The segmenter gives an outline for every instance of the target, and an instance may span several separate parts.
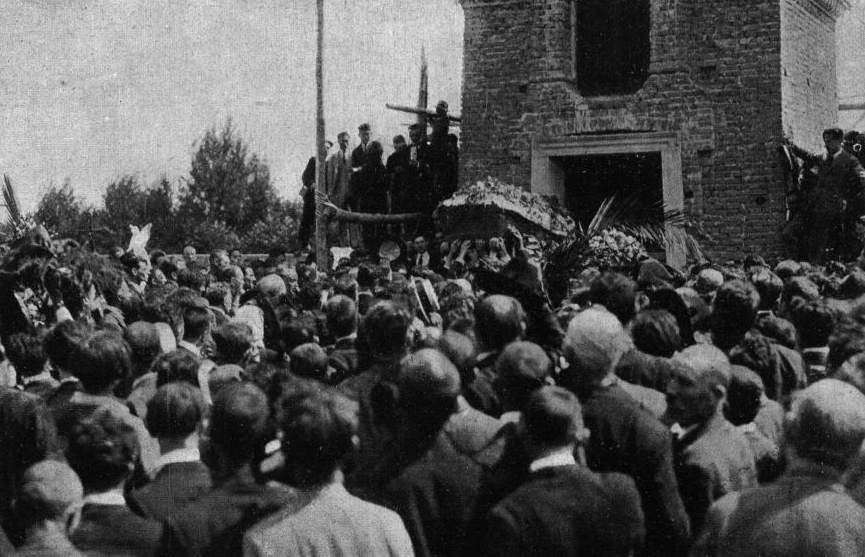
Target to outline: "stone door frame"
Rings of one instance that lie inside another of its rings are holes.
[[[677,132],[638,132],[634,133],[584,135],[567,136],[554,139],[535,139],[532,146],[531,181],[530,188],[532,192],[544,195],[554,195],[563,202],[565,198],[565,176],[564,167],[553,158],[596,155],[647,153],[660,153],[662,164],[662,192],[665,211],[675,210],[684,211],[683,179],[680,141]],[[685,264],[685,253],[680,250],[668,247],[666,251],[667,263],[680,267]]]

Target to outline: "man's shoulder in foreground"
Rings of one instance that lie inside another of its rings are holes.
[[[854,500],[838,482],[813,474],[792,474],[788,472],[772,484],[728,494],[714,503],[706,519],[706,526],[692,549],[692,555],[725,555],[734,556],[781,555],[814,556],[833,555],[842,556],[865,555],[865,509]]]
[[[362,500],[349,494],[341,484],[331,484],[314,494],[300,494],[281,509],[263,520],[248,531],[244,539],[244,556],[280,555],[293,551],[297,555],[412,555],[411,541],[398,514],[388,509]]]
[[[264,518],[288,504],[296,497],[296,491],[282,484],[270,483],[261,485],[249,483],[239,484],[229,484],[220,486],[180,508],[169,517],[167,523],[169,527],[172,549],[194,555],[230,555],[239,553],[243,532]]]
[[[632,479],[622,474],[595,474],[577,465],[543,469],[532,473],[525,483],[495,506],[488,516],[486,547],[492,554],[569,555],[580,555],[580,548],[590,548],[611,554],[624,554],[641,545],[644,534],[644,527],[639,495]]]

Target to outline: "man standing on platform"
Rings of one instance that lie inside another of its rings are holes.
[[[436,115],[431,118],[432,131],[429,143],[429,153],[433,176],[433,186],[432,205],[436,205],[453,194],[457,188],[457,177],[451,150],[451,143],[449,131],[450,127],[450,120],[448,116],[448,103],[442,99],[436,106]]]
[[[342,209],[346,208],[346,202],[352,177],[351,154],[347,149],[350,137],[348,132],[344,131],[337,136],[338,149],[329,155],[325,164],[325,191],[330,201],[337,207]],[[331,234],[336,234],[339,238],[339,245],[348,245],[348,228],[346,224],[333,221],[329,227]]]
[[[382,161],[383,151],[381,143],[373,140],[369,145],[363,166],[356,170],[352,176],[348,205],[357,210],[364,213],[386,213],[388,184],[386,168]],[[362,226],[363,247],[373,254],[377,253],[382,234],[382,226],[377,224],[367,224]]]
[[[393,146],[394,152],[387,157],[386,167],[388,176],[390,197],[391,199],[390,208],[390,212],[396,214],[405,212],[405,184],[407,176],[409,159],[409,151],[404,136],[400,135],[396,135],[393,139]]]
[[[351,156],[347,149],[349,142],[349,133],[344,131],[337,136],[337,143],[339,148],[328,156],[326,163],[326,172],[325,179],[326,187],[325,192],[332,203],[338,207],[343,208],[351,177]]]
[[[310,158],[301,178],[303,184],[300,191],[300,195],[303,201],[303,206],[300,226],[298,235],[301,249],[306,249],[311,238],[315,231],[315,218],[316,202],[315,198],[316,166],[316,156]],[[331,141],[325,140],[325,148],[327,152],[334,145]]]
[[[358,135],[361,143],[352,151],[351,158],[351,166],[353,171],[356,172],[362,167],[366,161],[370,145],[371,133],[371,126],[367,123],[363,123],[358,128]]]
[[[806,194],[806,212],[803,238],[806,243],[804,253],[806,259],[812,262],[824,262],[834,229],[841,227],[845,222],[855,223],[858,217],[862,215],[865,197],[865,170],[856,158],[842,148],[844,134],[840,128],[828,128],[823,133],[823,139],[826,150],[825,154],[811,153],[791,143],[791,149],[795,155],[803,159],[805,168],[816,167],[818,171],[815,184]]]
[[[432,225],[431,214],[434,207],[432,200],[432,174],[430,166],[430,159],[429,146],[424,136],[422,128],[419,124],[412,124],[409,128],[409,137],[411,142],[408,148],[408,170],[405,182],[405,196],[407,212],[421,212],[426,215],[418,224],[418,228],[415,233],[431,231]]]

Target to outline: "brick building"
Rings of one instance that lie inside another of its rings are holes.
[[[785,131],[804,147],[822,149],[820,132],[837,121],[835,24],[848,0],[461,0],[465,16],[461,143],[461,176],[471,181],[492,175],[538,192],[556,195],[582,218],[593,213],[602,197],[635,191],[641,201],[634,210],[645,210],[649,201],[662,200],[666,208],[684,208],[706,252],[718,258],[742,257],[745,252],[779,253],[785,206],[783,177],[776,149]]]

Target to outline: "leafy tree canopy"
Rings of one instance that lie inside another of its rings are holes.
[[[104,250],[116,245],[126,247],[130,236],[129,226],[153,224],[150,247],[177,253],[190,243],[203,253],[217,248],[239,248],[247,253],[267,252],[275,248],[296,249],[301,208],[300,203],[280,200],[271,181],[268,165],[241,139],[230,118],[220,130],[211,127],[197,143],[186,185],[177,192],[165,176],[150,184],[143,184],[136,175],[124,175],[108,185],[103,196],[103,207],[98,209],[86,208],[68,181],[61,187],[53,186],[43,195],[35,212],[28,217],[41,224],[56,238],[74,238],[83,243],[92,240],[97,249]],[[0,232],[6,240],[14,237],[14,224],[5,223]]]
[[[245,235],[258,221],[266,220],[278,200],[270,179],[270,174],[266,163],[250,150],[239,136],[230,118],[219,132],[214,127],[207,131],[199,143],[191,164],[190,179],[180,198],[179,213],[184,221],[197,223],[221,221],[239,236]]]

